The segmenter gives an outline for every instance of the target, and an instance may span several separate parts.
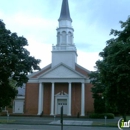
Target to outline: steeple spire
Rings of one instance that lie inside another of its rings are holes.
[[[75,45],[73,41],[74,35],[74,30],[71,24],[72,24],[72,20],[70,16],[68,1],[69,0],[63,0],[62,3],[61,11],[60,16],[59,20],[58,18],[59,26],[56,30],[57,30],[57,44],[54,46],[52,46],[52,67],[53,67],[61,63],[63,63],[72,68],[75,69],[75,63],[77,63],[77,50]]]
[[[68,0],[63,0],[62,2],[62,6],[60,16],[61,17],[57,20],[61,21],[59,20],[68,20],[72,22],[72,20],[70,16],[69,7]]]

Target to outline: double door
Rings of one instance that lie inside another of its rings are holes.
[[[57,102],[57,114],[60,114],[61,112],[61,108],[63,105],[63,114],[67,114],[67,99],[58,99]]]

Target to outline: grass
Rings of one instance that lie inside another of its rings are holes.
[[[93,121],[92,126],[106,126],[113,127],[117,127],[117,123],[106,123],[106,124],[102,122],[94,122]]]
[[[0,124],[12,123],[16,121],[14,120],[12,120],[0,119]]]
[[[111,123],[113,122],[109,123],[106,123],[106,126],[105,124],[105,122],[93,122],[93,124],[91,125],[96,126],[105,126],[113,127],[117,127],[117,123],[115,122]],[[130,120],[130,116],[127,116],[127,121]]]

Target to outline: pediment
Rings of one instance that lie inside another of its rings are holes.
[[[60,92],[55,95],[56,96],[68,96],[68,94],[63,91]]]
[[[44,75],[39,76],[39,78],[81,78],[85,77],[81,74],[72,69],[67,66],[63,64],[58,65],[57,67],[53,68],[46,73],[42,74]]]

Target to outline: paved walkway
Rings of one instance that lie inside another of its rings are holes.
[[[80,121],[68,120],[64,120],[63,123],[65,125],[79,125],[77,126],[81,125],[85,126],[86,125],[92,125],[93,121]],[[54,124],[57,125],[55,124],[59,125],[61,124],[60,121],[60,120],[56,121],[53,121],[48,124]]]

